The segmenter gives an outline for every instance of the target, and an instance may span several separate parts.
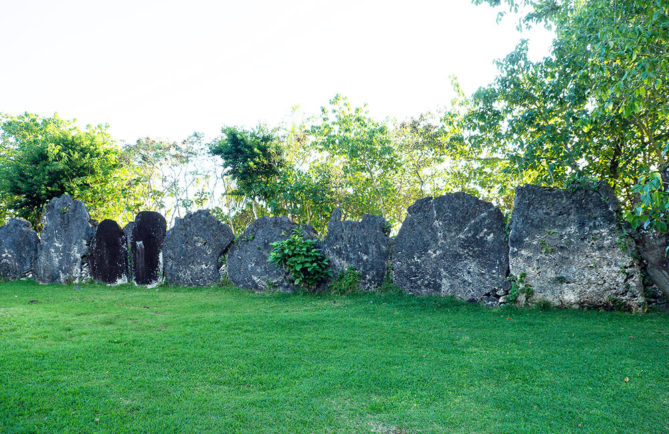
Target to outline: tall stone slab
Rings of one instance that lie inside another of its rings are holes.
[[[508,271],[508,254],[504,220],[501,211],[491,203],[480,200],[466,193],[455,193],[433,198],[420,199],[408,208],[408,214],[392,246],[393,282],[406,292],[419,295],[454,296],[461,299],[496,304],[497,298],[508,285],[506,279]]]
[[[669,300],[669,259],[667,253],[667,249],[669,249],[669,233],[660,233],[656,231],[649,231],[639,230],[635,237],[638,245],[639,252],[648,275],[652,282],[662,294],[665,300]],[[663,183],[664,190],[669,192],[669,165],[660,171]]]
[[[133,275],[135,283],[141,285],[154,285],[160,282],[163,272],[163,260],[162,253],[163,245],[166,234],[166,228],[167,224],[165,219],[160,213],[151,211],[142,211],[136,217],[132,231],[131,251]]]
[[[72,199],[69,195],[65,194],[59,198],[52,199],[46,206],[42,216],[43,229],[41,233],[41,242],[38,249],[38,255],[35,265],[35,272],[36,280],[41,283],[59,283],[78,282],[89,277],[86,272],[88,268],[86,256],[91,239],[96,229],[90,219],[87,208],[81,201]]]
[[[665,299],[669,299],[669,259],[667,253],[669,246],[669,233],[665,233],[642,231],[638,234],[638,246],[639,252],[645,266],[646,271],[653,284],[661,291]]]
[[[10,280],[15,280],[24,277],[30,277],[37,257],[39,238],[29,222],[23,219],[10,219],[6,225],[0,227],[0,277]]]
[[[109,284],[114,284],[127,282],[128,258],[128,247],[125,233],[117,223],[113,220],[108,219],[101,222],[97,227],[90,246],[88,258],[91,276],[94,280]]]
[[[527,185],[517,188],[509,238],[510,254],[510,271],[515,277],[525,273],[525,281],[534,291],[529,301],[547,301],[556,306],[569,307],[607,307],[636,309],[643,300],[639,268],[632,256],[633,242],[618,233],[616,215],[617,201],[610,187],[604,183],[591,187],[582,187],[567,190]]]
[[[128,256],[127,267],[126,275],[128,276],[129,280],[134,280],[134,269],[132,265],[132,235],[135,225],[134,221],[128,223],[123,227],[123,231],[125,235],[126,239]]]
[[[287,272],[275,264],[267,262],[271,252],[271,242],[284,240],[290,237],[296,225],[287,217],[281,217],[263,217],[253,222],[232,246],[227,257],[228,276],[232,282],[239,287],[261,291],[270,289],[285,292],[291,292],[296,289]],[[305,238],[316,239],[316,233],[311,226],[303,225]]]
[[[234,235],[230,227],[219,221],[206,210],[201,210],[194,213],[189,213],[183,219],[177,218],[174,227],[167,232],[163,250],[165,269],[165,276],[169,284],[185,286],[207,286],[217,284],[220,280],[219,270],[222,265],[218,262],[234,240]]]
[[[365,214],[360,222],[350,221],[341,221],[341,209],[335,209],[328,224],[328,230],[323,243],[323,252],[330,262],[334,277],[353,266],[361,274],[360,287],[366,290],[373,290],[382,284],[385,277],[387,263],[390,249],[388,232],[389,228],[385,219],[379,216]]]

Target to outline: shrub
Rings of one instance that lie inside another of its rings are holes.
[[[293,234],[288,239],[271,243],[272,249],[268,262],[277,264],[286,270],[296,284],[308,290],[314,290],[319,282],[325,278],[331,276],[332,272],[329,268],[329,260],[325,257],[317,246],[317,240],[304,239],[302,227],[298,226],[293,230]]]
[[[511,283],[511,289],[507,297],[507,301],[510,303],[515,303],[520,295],[521,294],[525,294],[527,301],[533,294],[533,289],[526,281],[526,275],[523,271],[519,276],[512,275],[507,278]]]
[[[349,266],[346,270],[340,272],[332,283],[330,288],[332,293],[342,295],[359,292],[360,290],[359,282],[360,284],[361,273],[352,266]]]

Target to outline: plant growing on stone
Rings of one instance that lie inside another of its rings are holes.
[[[525,299],[528,300],[533,294],[533,289],[526,281],[526,273],[522,272],[517,276],[512,275],[507,278],[511,283],[511,288],[506,298],[508,303],[515,303],[518,299],[521,294],[525,294]]]
[[[271,243],[272,249],[268,262],[277,264],[286,270],[296,284],[308,290],[314,290],[319,282],[325,278],[331,276],[332,272],[329,268],[329,261],[317,246],[317,240],[305,239],[302,227],[298,226],[293,231],[292,235],[288,239]]]
[[[352,266],[350,266],[345,270],[340,272],[332,283],[330,287],[331,292],[335,294],[342,295],[358,292],[361,290],[359,285],[361,277],[361,273]]]

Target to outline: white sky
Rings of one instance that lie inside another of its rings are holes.
[[[46,116],[58,112],[63,119],[77,118],[82,125],[108,123],[116,140],[133,141],[142,136],[179,140],[197,130],[214,137],[223,125],[252,126],[262,121],[273,126],[289,116],[293,106],[299,105],[302,111],[313,115],[337,92],[349,97],[354,105],[368,104],[373,116],[404,118],[448,104],[453,97],[448,76],[457,75],[466,94],[491,81],[497,73],[492,61],[508,54],[520,39],[513,18],[496,23],[496,12],[485,6],[474,6],[467,0],[275,0],[198,1],[0,0],[0,112],[18,114],[27,111]],[[535,58],[545,55],[552,35],[544,30],[525,35],[530,38],[530,54]]]

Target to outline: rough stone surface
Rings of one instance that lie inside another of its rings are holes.
[[[406,292],[421,295],[431,295],[454,296],[465,300],[495,304],[498,298],[497,293],[507,288],[508,255],[504,221],[501,211],[493,205],[464,193],[455,193],[435,198],[426,198],[416,201],[408,210],[407,216],[392,246],[393,282]]]
[[[285,292],[291,292],[296,289],[287,272],[276,265],[268,262],[271,251],[270,243],[287,239],[297,225],[287,217],[262,217],[251,224],[247,229],[232,246],[227,257],[227,269],[229,279],[237,286],[258,291],[270,289]],[[305,238],[316,239],[316,233],[311,226],[303,225]]]
[[[125,233],[115,221],[107,219],[101,222],[97,227],[89,249],[89,265],[91,276],[94,280],[109,284],[127,283],[128,258],[128,246]]]
[[[649,232],[641,230],[636,235],[637,244],[646,272],[654,285],[655,285],[662,295],[663,301],[669,300],[669,260],[667,257],[666,250],[669,246],[669,233],[662,234],[658,232]],[[669,166],[661,170],[664,190],[669,192]]]
[[[124,226],[123,231],[126,237],[128,257],[128,264],[126,274],[130,280],[134,279],[134,269],[132,265],[132,234],[135,226],[135,222],[129,222]]]
[[[227,250],[234,239],[234,234],[229,227],[212,216],[208,210],[200,210],[181,219],[177,218],[174,227],[167,232],[163,249],[166,279],[171,285],[192,286],[206,286],[215,284],[220,281],[219,269],[221,265],[218,260]]]
[[[669,298],[669,260],[666,254],[666,250],[669,246],[669,234],[651,233],[643,233],[641,239],[641,243],[639,247],[642,259],[646,262],[646,271],[653,282],[664,293],[665,297]]]
[[[0,227],[0,276],[5,279],[14,280],[24,277],[30,277],[37,257],[39,238],[29,222],[23,219],[10,219],[6,225]]]
[[[382,284],[386,273],[386,264],[389,254],[389,240],[386,221],[383,217],[365,214],[360,222],[350,221],[341,221],[341,209],[336,209],[333,213],[329,222],[327,234],[323,242],[323,253],[329,258],[334,277],[351,266],[361,273],[360,287],[371,291]]]
[[[42,217],[43,229],[41,233],[41,242],[38,249],[38,255],[35,265],[35,277],[41,283],[58,283],[78,282],[89,277],[87,273],[88,266],[87,261],[88,248],[95,229],[89,218],[88,210],[82,202],[72,199],[68,194],[61,197],[52,199],[47,205]]]
[[[142,211],[136,217],[132,230],[132,236],[131,249],[133,273],[134,280],[136,284],[145,285],[153,285],[159,283],[162,277],[163,265],[162,250],[166,232],[166,220],[160,213],[151,211]]]
[[[510,272],[517,277],[524,273],[526,282],[534,289],[529,302],[547,301],[554,305],[566,307],[606,307],[636,309],[642,301],[640,270],[628,251],[634,246],[632,241],[618,234],[616,217],[617,203],[612,190],[605,183],[592,188],[580,187],[570,191],[530,185],[517,188],[510,233]]]

